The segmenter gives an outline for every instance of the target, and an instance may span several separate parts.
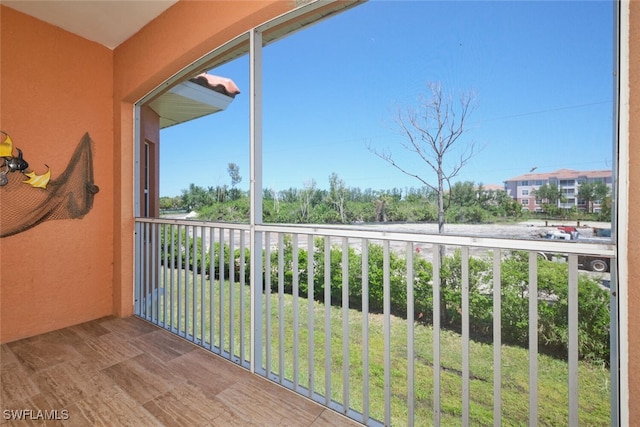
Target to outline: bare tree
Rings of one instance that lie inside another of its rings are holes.
[[[341,223],[346,223],[346,218],[345,205],[348,192],[344,181],[338,177],[337,173],[333,172],[329,178],[330,190],[329,188],[328,200],[330,204],[334,206],[339,215]]]
[[[239,183],[242,181],[242,177],[240,175],[239,169],[239,165],[238,165],[234,163],[228,163],[228,168],[227,170],[231,180],[232,189],[233,188]]]
[[[230,200],[236,200],[240,197],[240,193],[238,189],[236,189],[236,185],[242,181],[242,177],[240,175],[239,169],[239,165],[232,163],[228,163],[228,167],[227,171],[231,179],[231,183]]]
[[[304,181],[303,186],[303,190],[299,193],[300,209],[300,217],[303,222],[308,223],[310,219],[311,211],[311,201],[316,191],[316,181],[312,179],[308,181]]]
[[[279,193],[275,190],[271,189],[273,190],[270,190],[272,197],[274,201],[274,209],[277,216],[279,213]]]
[[[451,96],[445,96],[439,83],[428,83],[430,94],[428,98],[421,96],[419,105],[414,108],[400,109],[395,121],[404,139],[400,144],[403,149],[416,154],[428,167],[425,171],[415,171],[396,162],[391,151],[377,151],[369,146],[368,149],[403,173],[417,179],[436,193],[438,202],[438,233],[444,233],[444,216],[449,203],[445,207],[445,193],[450,194],[451,181],[477,152],[475,143],[461,144],[460,137],[465,133],[468,117],[477,107],[475,92],[471,91],[462,94],[459,99],[459,104],[454,104]],[[435,184],[429,178],[430,172],[435,172],[437,180]],[[451,161],[451,156],[456,159]]]

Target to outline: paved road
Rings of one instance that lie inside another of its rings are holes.
[[[476,236],[513,239],[537,239],[543,237],[547,231],[552,230],[560,226],[578,226],[575,221],[528,221],[515,224],[445,224],[445,230],[447,234],[467,236]],[[356,227],[372,230],[381,230],[427,234],[437,234],[437,224],[361,224]],[[581,222],[578,229],[583,237],[588,238],[594,236],[592,227],[603,228],[610,228],[610,223],[594,222]],[[432,260],[433,250],[432,245],[424,244],[416,244],[415,248],[426,260]],[[391,242],[391,249],[402,254],[407,246],[402,242]],[[480,248],[471,248],[471,256],[488,256],[488,250]],[[308,244],[306,235],[299,235],[298,240],[298,247],[306,249]],[[598,273],[584,272],[600,279],[610,280],[609,273]],[[278,242],[278,234],[272,234],[270,240],[272,250],[277,250]],[[240,231],[235,231],[233,239],[235,248],[239,248],[240,242]],[[356,251],[360,251],[360,240],[352,239],[348,242]],[[446,246],[446,254],[451,254],[458,248],[455,246]],[[341,238],[332,239],[332,245],[341,245]],[[245,245],[249,245],[249,234],[245,231]],[[219,235],[216,229],[213,240],[219,242]],[[229,241],[230,236],[226,232],[224,238],[225,243]],[[204,239],[208,248],[209,242],[209,234]],[[185,218],[184,214],[182,218],[175,216],[171,219],[180,219]],[[188,216],[193,219],[193,214]]]

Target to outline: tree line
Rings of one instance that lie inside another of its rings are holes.
[[[285,190],[263,189],[263,218],[266,223],[320,223],[333,224],[401,222],[438,222],[438,193],[427,186],[416,188],[396,188],[376,190],[369,188],[349,187],[335,172],[329,176],[328,189],[319,188],[315,180],[306,181],[301,188],[291,187]],[[535,215],[522,210],[521,205],[503,190],[488,190],[480,183],[466,181],[453,184],[450,191],[444,195],[445,219],[447,223],[479,223],[514,220],[518,220]],[[162,211],[180,210],[197,212],[200,219],[215,221],[246,222],[249,218],[249,193],[232,186],[203,187],[191,183],[189,188],[182,190],[181,196],[160,198],[160,207]],[[542,199],[545,212],[538,215],[576,219],[584,218],[608,220],[610,215],[610,196],[605,184],[582,183],[577,196],[587,201],[588,212],[558,208],[558,202],[563,200],[562,192],[554,184],[541,186],[536,192],[536,197]],[[601,211],[597,214],[589,214],[595,201],[601,201]]]

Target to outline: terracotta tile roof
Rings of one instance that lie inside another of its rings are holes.
[[[227,96],[234,97],[241,92],[236,85],[231,79],[213,75],[205,73],[202,73],[193,78],[190,79],[191,82],[198,84],[202,86],[223,94]]]
[[[482,186],[485,191],[497,191],[504,190],[504,185],[498,184],[485,184]]]
[[[561,169],[553,172],[543,173],[528,173],[505,180],[504,182],[531,180],[548,180],[549,178],[564,179],[591,178],[603,178],[612,176],[612,170],[602,170],[580,171],[565,169]]]

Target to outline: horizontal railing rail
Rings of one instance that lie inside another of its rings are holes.
[[[615,246],[611,244],[412,233],[375,229],[366,226],[260,225],[217,223],[186,220],[137,218],[136,224],[136,314],[249,369],[251,363],[250,346],[259,349],[255,372],[367,425],[446,425],[454,421],[463,425],[488,424],[557,424],[601,424],[611,410],[607,386],[598,391],[584,381],[588,378],[609,379],[605,357],[615,357],[615,349],[609,348],[610,298],[604,276],[579,270],[579,256],[608,257],[615,278]],[[249,275],[250,252],[255,250],[262,254],[262,274]],[[251,319],[251,286],[259,294],[260,317]],[[540,253],[562,253],[566,262],[557,264],[540,257]],[[261,247],[251,248],[251,232],[260,235]],[[594,406],[594,396],[604,401]]]
[[[615,258],[616,254],[614,243],[598,242],[589,242],[537,239],[494,238],[483,236],[423,233],[416,232],[379,230],[357,225],[349,226],[315,226],[292,224],[264,224],[255,226],[256,231],[290,233],[305,235],[344,237],[364,238],[378,240],[411,241],[419,243],[465,246],[471,247],[554,252],[562,252],[586,255],[598,255]],[[149,223],[200,226],[207,227],[221,227],[229,229],[244,230],[248,233],[250,228],[249,224],[239,223],[222,223],[174,219],[136,218],[138,223]]]

